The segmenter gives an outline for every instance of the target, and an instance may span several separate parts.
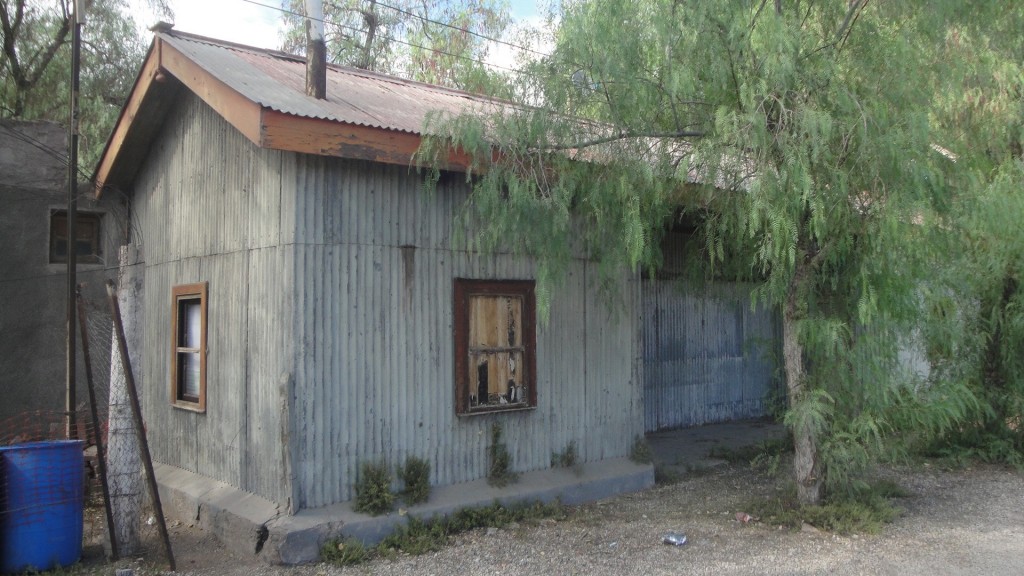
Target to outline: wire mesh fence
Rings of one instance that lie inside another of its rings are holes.
[[[65,406],[56,406],[19,413],[0,421],[0,534],[3,547],[0,558],[17,558],[26,554],[21,538],[47,548],[51,556],[68,537],[77,542],[71,547],[80,551],[83,539],[87,542],[105,541],[110,552],[100,471],[101,457],[105,463],[120,554],[134,553],[137,546],[143,496],[138,444],[117,348],[109,302],[105,299],[80,299],[76,401],[71,428]],[[40,570],[46,567],[32,564],[1,566],[0,572],[20,571],[30,565]]]

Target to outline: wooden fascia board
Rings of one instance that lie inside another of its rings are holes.
[[[326,156],[359,159],[396,165],[409,166],[421,142],[421,135],[374,127],[370,127],[324,119],[301,117],[270,109],[263,108],[263,147]],[[470,157],[466,154],[453,149],[444,168],[450,170],[465,171],[470,164]]]
[[[168,44],[159,41],[160,48],[159,55],[161,67],[176,78],[252,142],[257,145],[261,145],[261,131],[260,120],[262,107],[257,103],[247,98],[210,73],[184,54]]]
[[[133,179],[148,152],[150,142],[162,124],[164,115],[176,99],[182,85],[188,88],[255,144],[261,145],[260,106],[229,87],[172,46],[157,38],[153,44],[104,151],[94,177],[97,197],[107,185],[121,185]]]
[[[156,77],[159,71],[159,47],[155,44],[151,48],[135,83],[102,154],[94,176],[95,190],[97,197],[101,194],[102,190],[117,172],[117,167],[124,162],[123,155],[127,149],[125,145],[129,140],[129,135],[133,130],[137,119],[144,108],[144,104],[153,99],[149,96],[153,90]]]

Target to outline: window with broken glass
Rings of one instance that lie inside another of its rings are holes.
[[[484,281],[457,279],[455,283],[455,329],[456,411],[460,415],[536,407],[535,326],[535,306],[534,285],[533,281]]]

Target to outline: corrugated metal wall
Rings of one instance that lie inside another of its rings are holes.
[[[584,462],[627,455],[635,435],[643,433],[637,285],[624,279],[625,308],[613,317],[587,281],[588,263],[574,260],[547,323],[537,327],[538,406],[535,410],[459,418],[454,411],[452,308],[454,278],[530,279],[534,269],[528,261],[505,254],[480,256],[451,248],[453,216],[467,192],[464,184],[446,185],[430,198],[423,193],[420,177],[408,168],[258,150],[191,95],[169,117],[138,180],[133,201],[145,263],[144,407],[157,460],[218,479],[295,508],[315,507],[351,499],[358,466],[366,460],[383,460],[395,467],[409,454],[430,459],[434,484],[450,484],[486,477],[490,425],[501,421],[516,471],[548,468],[551,455],[575,439]],[[201,415],[170,407],[169,386],[171,286],[209,281],[208,413]]]
[[[301,507],[314,507],[350,499],[360,462],[380,459],[395,467],[410,454],[430,459],[434,484],[452,484],[486,477],[491,423],[502,422],[516,471],[549,468],[551,455],[574,439],[585,462],[627,455],[634,436],[643,432],[635,325],[630,309],[612,318],[586,281],[587,263],[574,261],[564,288],[553,301],[549,323],[537,327],[538,408],[528,411],[466,417],[455,416],[453,361],[453,280],[457,277],[484,279],[531,279],[534,267],[527,261],[505,254],[480,256],[450,249],[454,214],[468,190],[457,178],[430,198],[422,192],[421,178],[408,168],[296,155],[295,183],[298,190],[295,275],[301,288],[296,295],[296,423],[300,440],[297,461]],[[635,293],[624,283],[628,298]]]
[[[643,280],[642,294],[645,430],[649,431],[705,424],[764,415],[768,396],[777,392],[779,383],[775,377],[775,360],[780,334],[776,315],[760,307],[752,311],[749,285],[722,283],[697,284],[665,279]]]
[[[288,329],[293,317],[293,248],[282,244],[281,212],[288,210],[280,193],[282,154],[257,149],[194,96],[189,95],[170,115],[141,172],[132,198],[134,219],[133,242],[140,245],[145,259],[145,319],[142,374],[143,404],[155,459],[235,485],[275,501],[287,503],[292,496],[282,435],[289,421],[282,417],[283,393],[288,387],[294,341]],[[198,414],[170,406],[171,287],[175,285],[208,281],[208,336],[207,413]]]

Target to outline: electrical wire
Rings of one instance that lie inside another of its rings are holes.
[[[516,74],[520,74],[532,77],[537,77],[524,71],[484,61],[466,56],[416,44],[391,36],[381,36],[384,40],[453,57],[454,58],[476,63],[485,66],[499,69]],[[521,46],[482,35],[467,30],[431,20],[405,11],[418,19],[447,26],[460,31],[464,31],[489,41],[545,56],[551,55],[536,51]],[[255,0],[241,0],[245,2],[257,6],[273,10],[300,18],[307,18],[306,15],[281,7],[264,4]],[[345,29],[355,32],[366,33],[361,29],[348,25],[329,21],[325,19],[314,19],[327,25]],[[383,7],[400,10],[390,6],[378,3]]]

